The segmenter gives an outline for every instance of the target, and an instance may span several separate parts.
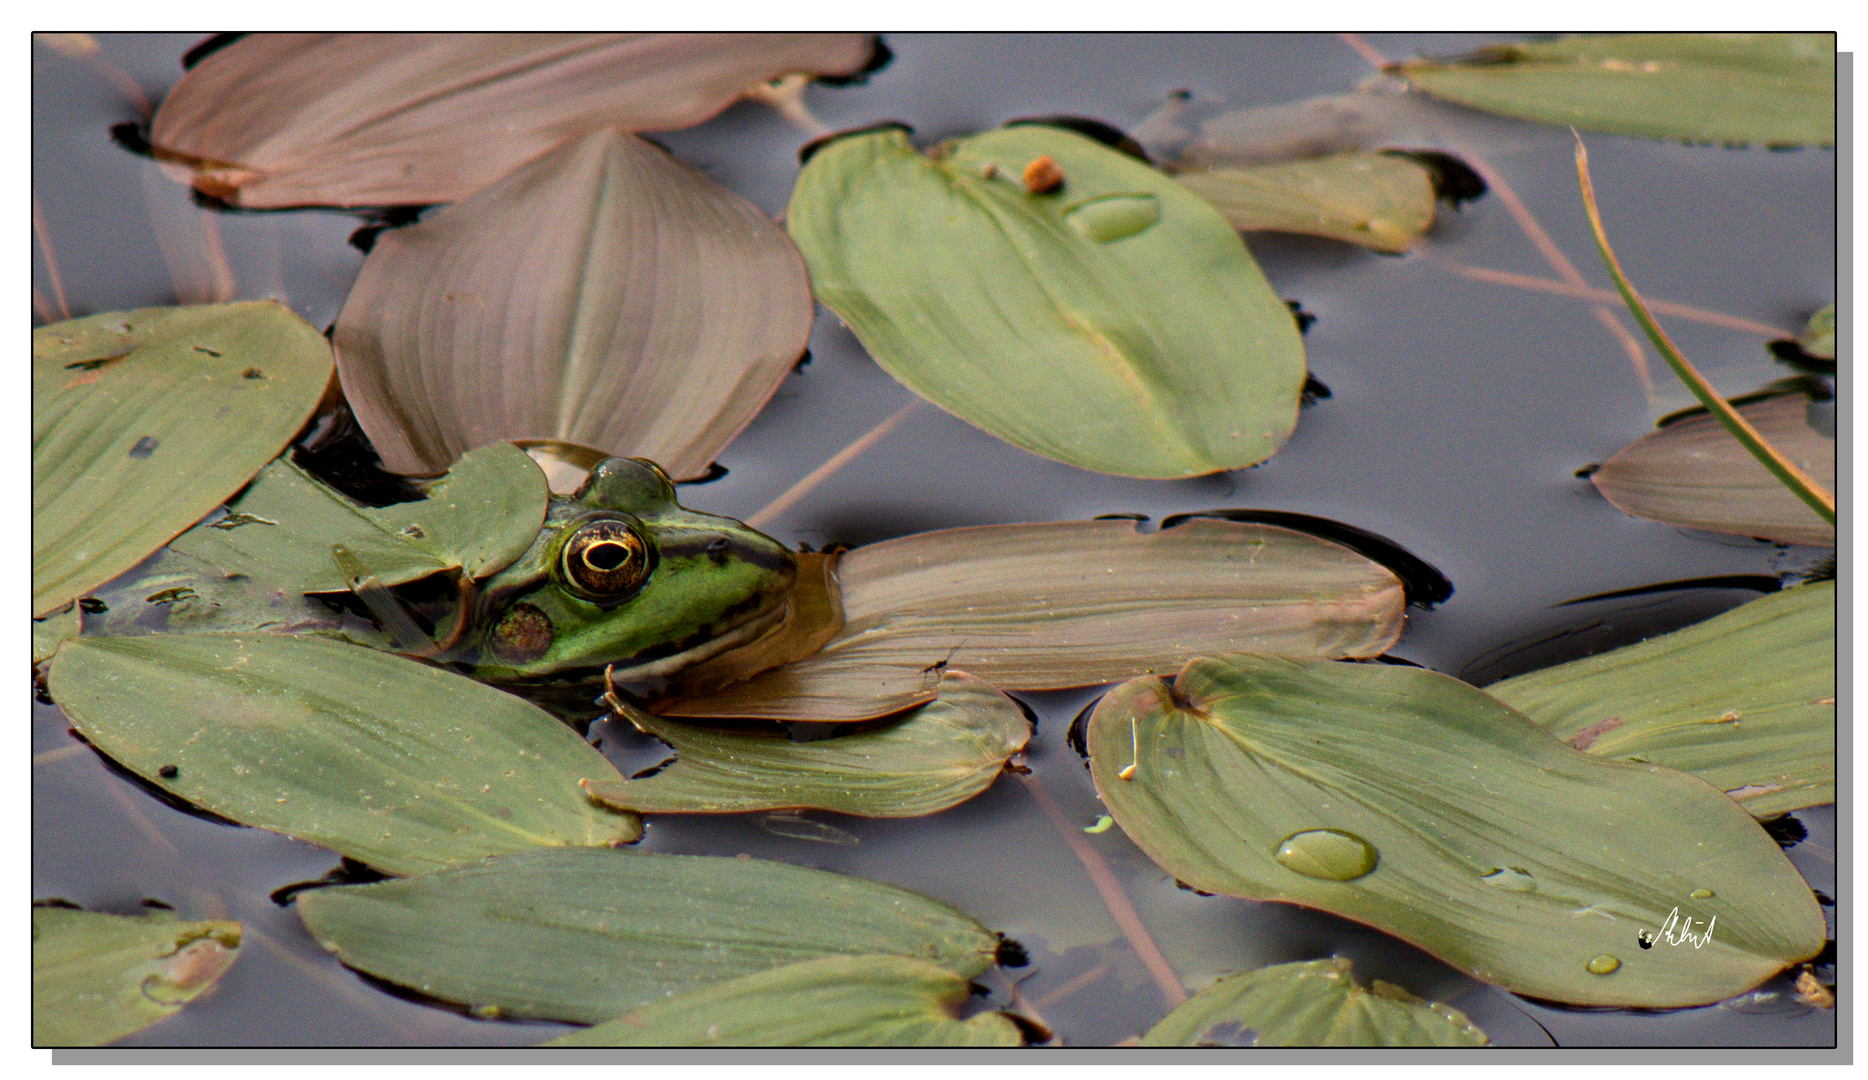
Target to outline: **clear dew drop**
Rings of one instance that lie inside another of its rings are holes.
[[[1275,851],[1274,858],[1281,864],[1297,873],[1324,880],[1349,881],[1365,876],[1376,867],[1379,855],[1375,847],[1354,834],[1334,829],[1304,830],[1287,836]]]
[[[1481,881],[1486,884],[1506,891],[1517,892],[1531,892],[1536,890],[1536,881],[1530,873],[1518,867],[1495,868],[1488,873],[1481,876]]]
[[[1613,973],[1621,967],[1621,961],[1613,955],[1604,953],[1596,956],[1589,960],[1585,966],[1588,971],[1597,975],[1608,975]]]
[[[1159,200],[1152,194],[1127,195],[1117,194],[1088,200],[1063,212],[1064,221],[1078,234],[1098,243],[1111,243],[1143,232],[1160,220]]]
[[[1690,898],[1697,899],[1708,899],[1715,896],[1714,891],[1708,888],[1703,887],[1692,890],[1689,894]]]

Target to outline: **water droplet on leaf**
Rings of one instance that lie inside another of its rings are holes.
[[[1323,880],[1350,881],[1370,873],[1377,865],[1378,853],[1375,847],[1354,834],[1334,829],[1317,829],[1297,832],[1285,838],[1273,855],[1277,861],[1295,872]]]
[[[1618,970],[1621,965],[1619,958],[1607,953],[1595,956],[1585,965],[1587,970],[1596,975],[1609,975]]]
[[[1067,224],[1078,234],[1098,243],[1110,243],[1140,233],[1158,222],[1160,218],[1159,200],[1152,194],[1136,195],[1110,195],[1088,200],[1066,211],[1063,216]]]
[[[1708,888],[1695,888],[1689,895],[1692,899],[1708,899],[1715,896],[1714,891]]]

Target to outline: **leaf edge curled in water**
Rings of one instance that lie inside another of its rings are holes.
[[[608,456],[652,458],[677,479],[697,477],[776,392],[806,348],[814,312],[804,260],[784,230],[750,202],[638,137],[611,126],[558,146],[456,205],[380,238],[349,291],[333,332],[339,377],[358,421],[392,473],[431,474],[474,447],[497,440],[548,441],[596,448]]]
[[[1754,817],[1764,818],[1835,801],[1835,583],[1827,581],[1796,586],[1755,599],[1704,621],[1627,646],[1491,683],[1485,691],[1584,752],[1652,763],[1697,775],[1740,802]],[[1674,749],[1641,739],[1679,730],[1712,736],[1712,740]],[[1735,762],[1718,759],[1749,746],[1751,755]],[[1777,700],[1759,701],[1755,695],[1774,691]]]
[[[1172,526],[1144,533],[1134,521],[1104,520],[978,526],[913,534],[850,550],[838,564],[845,614],[844,629],[815,655],[706,695],[658,702],[653,711],[666,716],[727,716],[798,720],[861,720],[887,715],[934,698],[940,671],[952,666],[1010,691],[1095,685],[1178,665],[1195,653],[1252,647],[1271,652],[1273,640],[1293,636],[1281,622],[1262,624],[1247,638],[1235,632],[1246,613],[1270,606],[1278,591],[1262,579],[1273,567],[1260,565],[1268,548],[1291,556],[1275,568],[1280,579],[1322,578],[1338,573],[1350,582],[1314,605],[1327,610],[1301,633],[1298,647],[1332,656],[1375,657],[1391,647],[1405,626],[1405,589],[1392,570],[1342,544],[1280,526],[1192,516]],[[1155,559],[1156,577],[1143,581],[1137,572],[1127,590],[1134,610],[1119,620],[1088,583],[1122,578],[1146,559]],[[1164,594],[1199,607],[1199,621],[1164,629],[1153,624]],[[1056,624],[1007,635],[1003,614],[1029,615],[1039,594],[1047,605],[1036,614]],[[1132,645],[1164,636],[1176,644],[1139,655]]]
[[[1022,1046],[1025,1041],[1017,1026],[1002,1013],[986,1012],[962,1020],[955,1015],[971,996],[967,980],[949,970],[919,959],[890,955],[828,955],[709,985],[644,1007],[622,1017],[541,1043],[548,1047],[643,1046]]]
[[[669,744],[677,754],[674,762],[647,778],[583,784],[586,792],[599,803],[635,813],[731,813],[778,809],[814,809],[866,817],[917,817],[941,812],[981,794],[1003,772],[1010,758],[1024,750],[1033,730],[1018,704],[992,685],[951,668],[942,673],[938,697],[884,727],[800,743],[785,738],[706,729],[629,709],[628,718],[641,730]]]
[[[580,793],[579,780],[616,771],[599,752],[538,707],[455,673],[340,641],[313,636],[155,634],[128,638],[87,637],[68,642],[53,661],[49,688],[73,726],[93,747],[164,792],[229,819],[324,846],[389,874],[418,874],[537,844],[609,845],[633,842],[641,836],[640,818],[593,805]],[[546,768],[563,771],[556,783],[540,778]],[[501,774],[497,762],[516,761]]]
[[[1709,1004],[1747,989],[1822,948],[1824,922],[1805,881],[1740,806],[1697,778],[1655,766],[1604,761],[1576,750],[1482,692],[1427,669],[1236,655],[1191,659],[1172,683],[1148,675],[1113,688],[1090,715],[1088,742],[1093,783],[1124,832],[1166,872],[1202,891],[1313,907],[1389,932],[1479,979],[1518,994],[1571,1004],[1656,1008]],[[1675,920],[1718,921],[1703,950],[1678,944],[1639,949],[1636,932],[1659,933],[1672,907]],[[1693,852],[1710,846],[1719,853],[1689,865]],[[1714,886],[1712,900],[1687,895]],[[1559,843],[1539,838],[1569,828]],[[1327,714],[1328,742],[1316,731]],[[1609,971],[1587,969],[1599,957]]]
[[[229,499],[282,451],[314,413],[331,377],[332,357],[326,339],[283,304],[271,300],[106,312],[33,329],[33,616],[38,617],[122,574]],[[215,423],[237,406],[244,408],[239,423]],[[118,427],[127,408],[140,426]]]
[[[1303,346],[1286,309],[1231,226],[1204,200],[1130,156],[1064,128],[1024,125],[988,131],[919,154],[899,127],[855,132],[825,143],[802,169],[786,213],[786,227],[804,254],[817,298],[847,323],[872,358],[895,379],[969,424],[1027,451],[1084,469],[1143,478],[1182,478],[1253,465],[1273,455],[1293,431],[1304,373]],[[1071,178],[1047,193],[1030,193],[1019,179],[1028,163],[1050,157]],[[1155,212],[1142,227],[1120,214],[1088,217],[1088,209],[1117,199],[1146,200]],[[1058,370],[1076,373],[1060,384]]]
[[[1335,955],[1324,959],[1284,963],[1222,977],[1189,998],[1141,1036],[1140,1047],[1209,1045],[1201,1040],[1215,1027],[1229,1022],[1256,1033],[1252,1046],[1380,1046],[1489,1046],[1489,1037],[1458,1010],[1422,999],[1394,985],[1377,980],[1365,987],[1356,979],[1349,959]]]
[[[1834,548],[1837,531],[1766,470],[1709,414],[1688,417],[1646,434],[1601,464],[1587,478],[1614,507],[1629,515],[1672,525],[1791,543]],[[1736,410],[1770,443],[1820,485],[1833,490],[1836,473],[1834,438],[1825,438],[1807,422],[1809,399],[1800,393],[1787,393],[1741,405]]]
[[[563,848],[499,856],[454,869],[373,884],[318,889],[297,895],[298,912],[308,931],[350,968],[446,1000],[511,1017],[599,1024],[674,993],[831,953],[884,953],[928,959],[969,980],[993,964],[999,942],[995,935],[948,905],[897,887],[766,860]],[[682,922],[705,929],[707,938],[682,937]],[[616,980],[636,978],[633,989]]]
[[[1488,46],[1465,57],[1447,61],[1414,60],[1390,68],[1430,95],[1471,107],[1528,121],[1636,137],[1790,147],[1834,144],[1834,34],[1648,34],[1571,35],[1553,41],[1519,42]],[[1801,69],[1821,70],[1827,58],[1827,87]],[[1753,53],[1747,62],[1740,39],[1748,37]]]
[[[132,916],[36,904],[32,910],[32,1044],[37,1047],[99,1046],[113,1042],[167,1018],[214,985],[238,958],[243,925],[231,920],[180,921],[164,911]],[[98,1001],[110,988],[73,989],[85,985],[83,974],[70,970],[74,966],[105,966],[117,969],[115,1000]],[[55,1001],[55,996],[76,993],[83,1003]],[[74,937],[80,933],[91,938],[88,954]]]

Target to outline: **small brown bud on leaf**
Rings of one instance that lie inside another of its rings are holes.
[[[1056,190],[1064,183],[1064,174],[1062,168],[1047,154],[1034,160],[1027,165],[1023,174],[1023,181],[1027,191],[1033,194],[1043,194]]]

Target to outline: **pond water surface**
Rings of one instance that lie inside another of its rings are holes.
[[[1618,451],[1687,399],[1651,352],[1652,394],[1591,303],[1459,275],[1448,264],[1556,278],[1496,191],[1451,213],[1416,254],[1390,258],[1329,241],[1255,234],[1248,242],[1276,289],[1318,318],[1304,339],[1312,372],[1330,388],[1275,458],[1255,469],[1182,482],[1130,480],[1085,472],[1024,453],[922,403],[873,446],[764,526],[787,543],[858,544],[930,528],[1253,506],[1325,516],[1385,535],[1440,568],[1457,591],[1434,611],[1414,610],[1395,655],[1442,672],[1497,676],[1507,646],[1592,620],[1591,648],[1705,616],[1754,595],[1726,588],[1554,609],[1574,597],[1702,576],[1789,574],[1822,553],[1678,530],[1618,513],[1574,473]],[[335,855],[267,832],[211,823],[159,803],[75,742],[55,707],[33,706],[33,896],[128,912],[150,897],[190,918],[233,917],[248,927],[241,958],[215,992],[121,1045],[516,1045],[540,1042],[566,1025],[482,1021],[389,993],[341,967],[269,893],[331,871]],[[1168,1007],[1029,783],[1008,775],[980,797],[931,819],[880,821],[825,815],[650,818],[642,850],[769,857],[902,886],[950,903],[1027,948],[1020,993],[1070,1046],[1110,1045],[1145,1031]],[[1183,88],[1196,115],[1347,91],[1374,73],[1369,61],[1336,36],[889,35],[894,60],[859,87],[811,87],[805,104],[832,129],[902,119],[923,143],[1028,116],[1076,114],[1132,129]],[[1835,153],[1733,150],[1589,135],[1596,186],[1622,262],[1643,292],[1794,333],[1808,313],[1834,298]],[[1185,891],[1113,828],[1090,836],[1185,986],[1270,963],[1343,954],[1358,971],[1461,1009],[1501,1046],[1832,1046],[1836,1017],[1777,997],[1660,1013],[1572,1010],[1524,1000],[1479,983],[1380,933],[1325,914]],[[200,217],[183,188],[109,140],[110,125],[140,118],[129,88],[159,101],[196,35],[103,36],[93,59],[34,45],[33,193],[56,257],[58,285],[36,253],[34,286],[78,314],[210,298],[212,283],[178,236],[198,235]],[[682,496],[699,509],[746,518],[915,398],[872,363],[832,313],[820,312],[805,365],[719,459],[729,474]],[[279,297],[319,328],[332,322],[363,255],[346,243],[356,215],[310,210],[215,216],[235,279],[229,298]],[[1606,285],[1580,212],[1568,132],[1440,108],[1437,115],[1483,156],[1591,284]],[[659,137],[678,156],[776,215],[785,206],[806,135],[766,107],[743,103],[703,126]],[[1028,762],[1070,828],[1094,823],[1102,807],[1064,731],[1097,690],[1022,695],[1039,717]],[[1674,339],[1729,394],[1790,374],[1767,358],[1763,334],[1670,319]],[[1815,890],[1835,894],[1835,817],[1829,807],[1797,813],[1809,835],[1788,853]],[[1387,58],[1458,53],[1484,40],[1462,35],[1368,35]],[[661,757],[612,724],[590,729],[627,771]]]

